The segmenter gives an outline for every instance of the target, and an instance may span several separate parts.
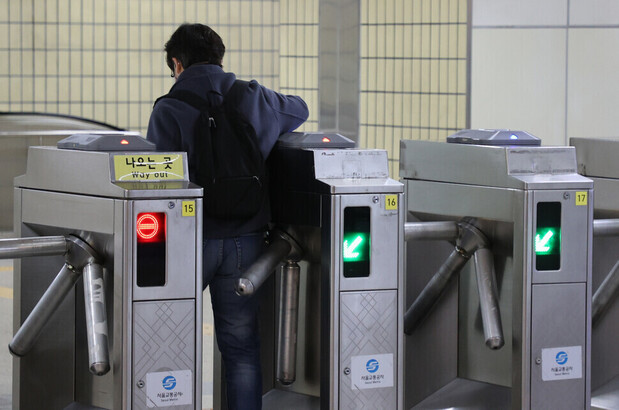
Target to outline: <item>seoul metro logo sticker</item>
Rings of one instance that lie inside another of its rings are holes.
[[[371,359],[367,361],[366,366],[366,370],[370,373],[374,373],[378,371],[379,367],[379,362],[375,359]]]
[[[384,354],[377,354],[357,356],[352,356],[350,360],[350,376],[351,388],[354,390],[390,387],[394,385],[394,353],[386,353]]]
[[[173,408],[170,406],[191,405],[194,401],[194,382],[193,371],[188,369],[182,370],[171,370],[160,372],[147,373],[145,386],[146,390],[147,407],[152,408]]]
[[[559,351],[556,355],[555,359],[557,364],[562,365],[564,365],[568,360],[568,354],[564,351]]]
[[[173,388],[176,387],[176,382],[177,384],[175,377],[171,376],[166,376],[162,381],[162,385],[164,389],[169,390],[175,389]]]

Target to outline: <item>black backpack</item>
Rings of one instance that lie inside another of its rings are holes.
[[[173,98],[187,103],[200,111],[200,115],[195,126],[196,152],[197,163],[193,165],[196,171],[196,183],[204,188],[204,215],[222,219],[247,219],[258,213],[267,197],[267,182],[265,161],[259,149],[255,130],[236,109],[238,103],[249,86],[249,82],[237,80],[225,96],[221,105],[211,106],[207,100],[199,95],[187,90],[175,90],[159,98],[155,104],[162,98]]]

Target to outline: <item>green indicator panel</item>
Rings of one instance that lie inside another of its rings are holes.
[[[537,220],[534,247],[536,258],[536,269],[539,271],[552,271],[560,269],[561,253],[561,202],[539,202],[537,205]]]
[[[342,248],[344,277],[350,278],[359,277],[368,277],[370,273],[370,251],[371,247],[370,228],[370,207],[348,207],[344,209],[344,227]]]

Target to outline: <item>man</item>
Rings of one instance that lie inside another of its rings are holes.
[[[259,357],[259,341],[257,319],[258,299],[254,296],[238,296],[234,290],[235,283],[243,271],[256,260],[263,250],[265,228],[270,219],[268,201],[255,216],[240,220],[218,219],[204,215],[203,284],[210,288],[217,341],[224,362],[229,409],[261,409],[262,385]],[[236,74],[223,72],[222,63],[225,47],[219,35],[209,27],[201,24],[183,24],[173,34],[165,46],[167,64],[172,71],[175,82],[170,91],[179,89],[192,91],[217,105],[235,82]],[[283,95],[267,88],[252,80],[237,107],[255,130],[259,148],[265,160],[281,134],[296,129],[308,118],[308,109],[301,97]],[[199,110],[184,102],[171,98],[163,98],[155,105],[148,126],[147,139],[155,143],[160,151],[187,151],[190,170],[190,179],[195,178],[191,170],[197,158],[194,128],[199,116]]]

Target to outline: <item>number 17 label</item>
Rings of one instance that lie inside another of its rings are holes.
[[[587,205],[588,199],[588,192],[586,191],[577,191],[575,194],[575,205],[578,206]]]

